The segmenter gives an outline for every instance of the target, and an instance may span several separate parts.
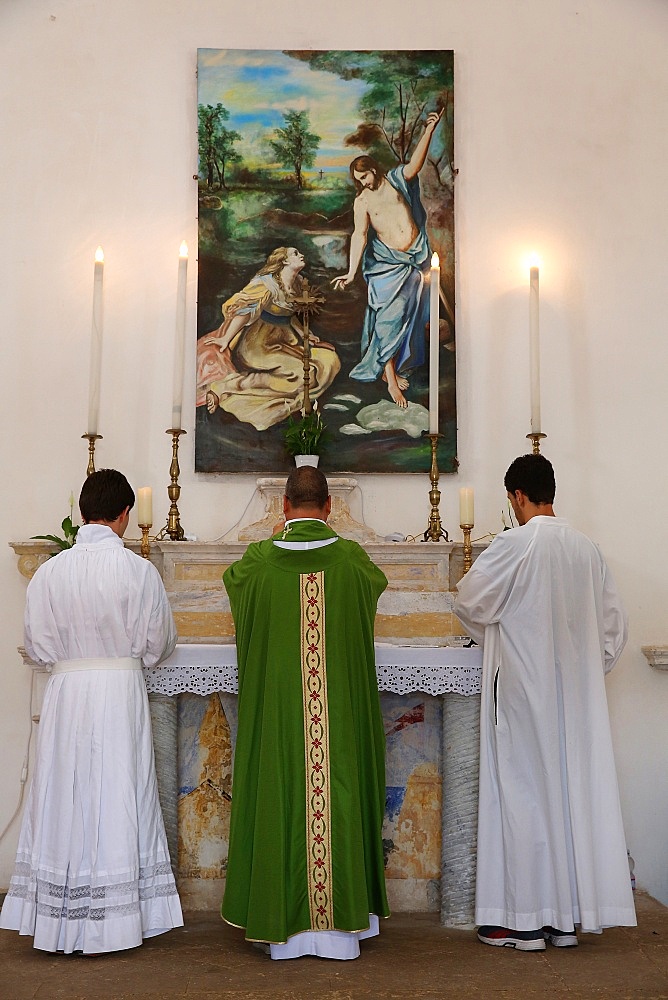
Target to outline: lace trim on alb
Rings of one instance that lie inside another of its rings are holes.
[[[75,878],[65,882],[58,880],[54,873],[35,870],[28,861],[17,861],[7,895],[34,903],[37,914],[54,919],[103,921],[108,918],[138,913],[142,903],[154,899],[178,895],[170,863],[162,861],[140,867],[138,879],[128,880],[126,874],[103,884],[91,884],[90,879],[85,879],[81,883]]]

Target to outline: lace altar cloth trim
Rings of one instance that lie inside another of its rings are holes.
[[[480,647],[471,648],[418,646],[404,647],[376,643],[376,668],[380,690],[401,694],[420,691],[436,696],[448,693],[456,693],[467,696],[478,694],[481,690],[482,654]],[[186,692],[207,695],[215,692],[238,693],[236,647],[231,644],[210,645],[183,644],[178,646],[172,655],[160,665],[144,670],[148,691],[171,696]]]

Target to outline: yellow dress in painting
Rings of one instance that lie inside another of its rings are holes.
[[[200,339],[198,346],[198,405],[207,402],[207,393],[214,393],[220,408],[260,430],[265,430],[300,410],[303,405],[303,353],[301,331],[294,317],[294,297],[286,293],[273,274],[257,274],[244,289],[231,297],[223,306],[224,322],[219,330]],[[317,399],[332,383],[340,368],[340,362],[334,348],[312,342],[309,391],[311,399]],[[242,315],[248,317],[243,328],[222,351],[219,345],[231,320]]]

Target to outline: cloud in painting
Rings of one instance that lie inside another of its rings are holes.
[[[198,101],[202,104],[222,104],[231,114],[226,126],[241,133],[242,139],[237,147],[247,160],[267,160],[267,141],[274,129],[284,125],[283,115],[287,110],[308,111],[311,129],[322,138],[315,167],[342,166],[340,153],[345,136],[353,132],[359,121],[358,104],[366,85],[360,80],[342,80],[336,74],[312,70],[307,63],[290,57],[279,51],[209,50],[199,50]],[[353,148],[345,159],[347,164],[359,151]],[[335,164],[328,150],[335,156]]]

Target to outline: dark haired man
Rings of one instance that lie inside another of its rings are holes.
[[[51,669],[41,712],[36,761],[19,840],[16,867],[2,911],[0,926],[34,937],[34,947],[51,952],[97,954],[137,947],[142,940],[183,924],[158,797],[147,693],[141,667],[156,665],[173,650],[177,636],[161,577],[153,565],[124,547],[122,540],[135,496],[125,477],[115,470],[101,470],[88,476],[79,496],[83,521],[73,548],[65,550],[39,568],[28,586],[25,619],[25,648],[34,661]]]
[[[615,664],[626,642],[627,622],[618,592],[597,546],[554,514],[555,479],[551,463],[541,455],[526,455],[514,460],[505,476],[505,487],[520,527],[499,534],[459,584],[455,612],[475,640],[484,644],[476,901],[478,936],[485,944],[544,951],[546,939],[557,947],[577,946],[576,926],[594,933],[611,926],[636,924],[603,677]]]
[[[431,253],[426,228],[427,215],[420,197],[419,173],[424,165],[434,132],[442,116],[442,111],[427,115],[425,128],[408,162],[391,169],[387,174],[373,158],[361,155],[351,162],[350,171],[358,193],[354,202],[354,230],[351,237],[348,272],[332,280],[335,289],[344,289],[352,283],[361,261],[364,276],[368,285],[368,302],[362,334],[362,360],[350,371],[350,377],[365,382],[374,381],[382,376],[395,403],[402,408],[409,406],[403,391],[408,387],[408,379],[402,374],[422,365],[425,360],[426,327],[429,307],[429,291],[424,279],[430,268]]]
[[[318,468],[296,468],[287,480],[284,501],[285,525],[271,539],[250,545],[243,557],[223,574],[235,623],[239,670],[238,734],[235,752],[229,856],[222,915],[229,923],[245,928],[247,940],[269,943],[272,959],[314,956],[351,960],[359,955],[359,939],[378,934],[378,917],[388,916],[381,835],[385,793],[385,744],[375,669],[373,630],[377,601],[388,581],[357,543],[337,536],[325,523],[332,507],[326,479]]]

